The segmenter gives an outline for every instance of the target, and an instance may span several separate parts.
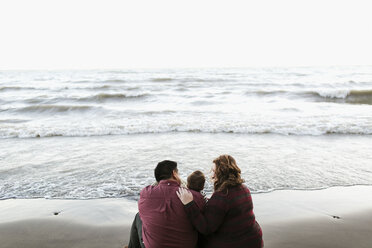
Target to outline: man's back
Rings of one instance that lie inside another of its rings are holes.
[[[197,241],[197,233],[185,213],[183,205],[179,200],[175,192],[179,187],[178,183],[172,180],[163,180],[156,186],[148,186],[141,191],[139,203],[139,211],[143,224],[142,228],[143,236],[143,240],[146,248],[162,248],[166,247],[183,248],[195,248]],[[204,201],[200,194],[194,194],[195,200],[200,202]]]

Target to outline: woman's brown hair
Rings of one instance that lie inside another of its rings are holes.
[[[229,189],[228,188],[240,185],[245,181],[241,178],[241,171],[239,167],[237,165],[235,160],[232,156],[228,155],[222,155],[217,158],[213,160],[213,162],[216,166],[215,173],[216,180],[214,183],[214,190],[217,191],[226,191]]]

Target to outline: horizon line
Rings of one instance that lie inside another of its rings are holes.
[[[113,67],[99,68],[95,67],[87,68],[67,68],[69,67],[61,68],[12,68],[4,69],[0,68],[0,71],[93,71],[122,70],[171,70],[176,69],[180,70],[185,69],[248,69],[271,68],[316,68],[339,67],[367,67],[372,66],[372,64],[341,64],[337,65],[336,63],[332,65],[261,65],[239,66],[198,66],[194,67],[190,66],[168,67]]]

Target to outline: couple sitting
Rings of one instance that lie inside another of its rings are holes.
[[[210,247],[216,248],[221,247],[246,247],[259,248],[263,247],[262,232],[255,218],[250,190],[244,184],[240,176],[241,172],[234,159],[228,155],[222,155],[214,160],[212,180],[214,184],[214,192],[207,204],[200,191],[204,185],[204,174],[195,171],[188,179],[188,189],[181,187],[181,180],[178,174],[177,163],[167,160],[160,162],[155,169],[155,175],[158,185],[154,186],[148,186],[141,191],[139,203],[139,212],[136,216],[131,229],[129,248],[164,248],[168,247],[181,248]]]

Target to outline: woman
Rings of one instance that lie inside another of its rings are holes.
[[[203,214],[194,202],[192,194],[184,188],[179,188],[177,194],[184,206],[186,212],[194,227],[201,233],[205,235],[206,243],[203,247],[211,247],[215,248],[224,247],[259,248],[263,247],[262,231],[255,219],[251,195],[249,189],[243,184],[244,180],[241,177],[241,171],[237,165],[234,158],[228,155],[221,155],[213,161],[214,163],[212,170],[213,174],[212,179],[214,183],[214,192],[208,202]]]

